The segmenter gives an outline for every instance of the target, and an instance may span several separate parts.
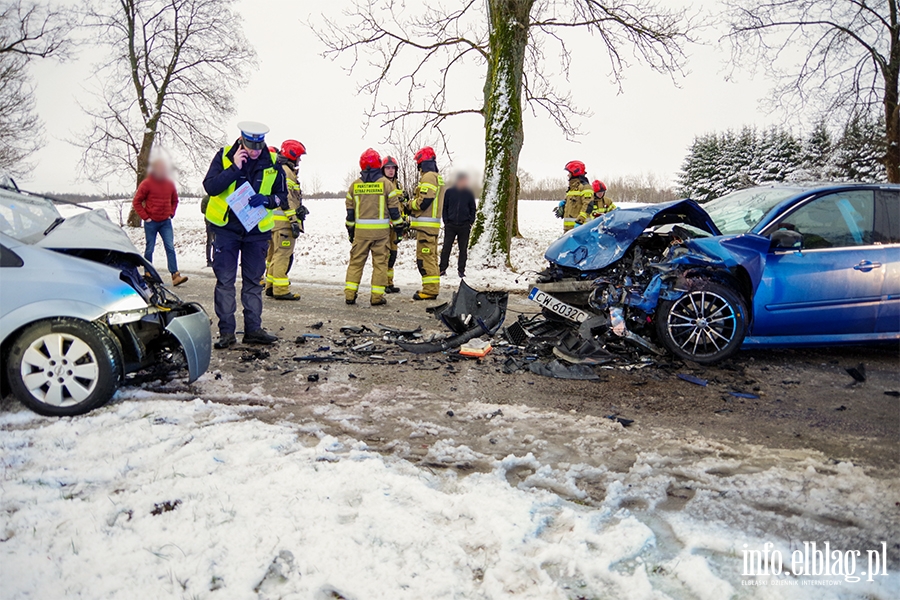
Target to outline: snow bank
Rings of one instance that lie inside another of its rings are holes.
[[[290,275],[293,282],[331,284],[343,286],[350,247],[344,226],[345,212],[343,199],[304,200],[310,214],[305,223],[305,232],[295,245],[295,262]],[[551,214],[556,202],[522,200],[519,204],[521,238],[513,239],[511,252],[513,271],[503,267],[479,268],[477,252],[471,253],[467,273],[467,282],[479,289],[504,289],[525,291],[531,274],[546,267],[543,251],[562,233],[562,221]],[[198,272],[205,268],[205,221],[199,209],[199,198],[182,198],[174,221],[175,239],[180,270],[187,272]],[[395,284],[411,292],[420,285],[420,277],[415,266],[415,241],[405,239],[400,245],[395,277]],[[118,222],[120,215],[127,218],[128,201],[92,202],[91,208],[104,208],[113,221]],[[457,289],[459,282],[455,269],[457,252],[453,250],[448,276],[442,280],[447,289]],[[162,273],[166,272],[165,253],[158,239],[153,262]],[[143,229],[125,228],[127,232],[140,251],[145,247]],[[64,216],[80,212],[80,208],[62,205],[58,208]],[[363,288],[368,284],[370,274],[368,268],[364,275]]]

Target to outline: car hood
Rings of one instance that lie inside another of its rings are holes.
[[[675,223],[690,225],[716,236],[721,234],[707,213],[694,201],[688,199],[631,208],[619,208],[575,228],[552,243],[544,255],[547,260],[559,266],[585,271],[599,270],[620,259],[631,245],[644,231],[648,226]]]
[[[77,214],[68,218],[35,244],[37,246],[55,250],[110,250],[135,255],[143,259],[140,253],[122,229],[111,221],[103,209],[96,209]]]

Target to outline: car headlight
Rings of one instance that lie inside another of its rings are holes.
[[[141,320],[145,316],[159,312],[158,308],[149,306],[140,309],[119,311],[107,313],[106,318],[109,325],[120,325]]]

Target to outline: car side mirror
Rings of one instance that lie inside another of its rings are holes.
[[[771,242],[770,249],[791,250],[801,250],[803,238],[802,234],[796,231],[785,229],[780,229],[771,234]]]

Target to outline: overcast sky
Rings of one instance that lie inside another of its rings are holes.
[[[761,76],[741,75],[734,81],[725,81],[728,52],[715,43],[716,33],[705,32],[709,45],[689,47],[688,75],[674,85],[668,76],[655,73],[635,60],[627,71],[621,95],[609,78],[609,65],[596,50],[596,39],[576,31],[569,36],[573,57],[569,82],[557,76],[561,89],[571,89],[577,105],[594,113],[580,122],[586,134],[576,142],[568,142],[544,114],[526,115],[521,167],[537,178],[561,176],[564,163],[574,159],[584,160],[590,176],[604,178],[650,172],[672,181],[694,135],[708,131],[739,127],[744,124],[766,125],[780,120],[782,116],[767,114],[758,103],[770,90],[770,82]],[[318,178],[324,189],[339,189],[365,147],[379,148],[385,133],[372,126],[367,133],[362,128],[368,99],[357,94],[357,85],[370,71],[347,74],[348,60],[334,62],[321,56],[323,48],[308,26],[321,21],[322,12],[335,17],[351,0],[245,0],[231,3],[239,13],[246,36],[257,50],[259,67],[247,81],[229,82],[237,101],[238,114],[224,119],[237,136],[236,123],[241,120],[259,120],[271,126],[268,142],[278,144],[285,138],[297,138],[307,146],[309,154],[301,162],[301,179]],[[46,144],[35,158],[36,168],[24,187],[44,191],[102,192],[128,189],[130,176],[97,184],[80,179],[77,169],[80,150],[67,142],[88,124],[78,104],[91,103],[89,90],[97,84],[92,71],[99,57],[96,49],[82,48],[74,59],[62,64],[46,61],[35,63],[31,71],[37,88],[37,109],[46,126]],[[461,116],[453,122],[450,142],[454,168],[481,171],[484,139],[480,116]],[[477,100],[481,88],[480,71],[472,71],[469,78],[455,81],[454,98]],[[178,183],[184,192],[200,189],[200,177],[188,177]],[[716,8],[715,1],[692,2],[694,7]]]

